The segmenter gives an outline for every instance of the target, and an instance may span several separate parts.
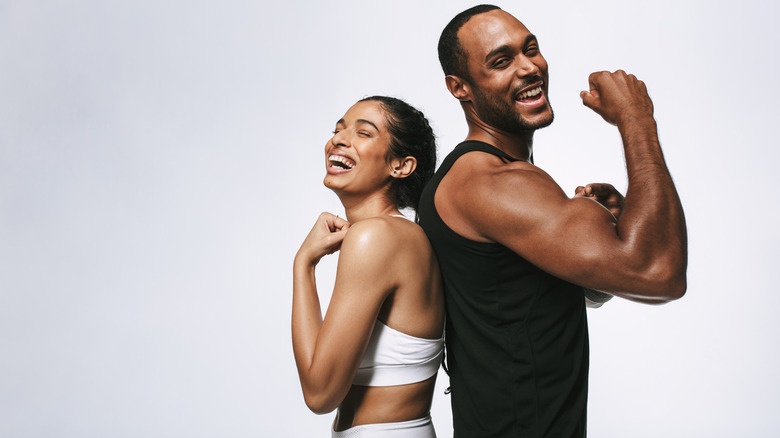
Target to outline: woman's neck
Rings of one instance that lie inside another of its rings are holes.
[[[351,224],[353,224],[367,218],[391,215],[400,213],[393,202],[385,196],[379,195],[374,196],[364,197],[358,199],[348,199],[340,198],[344,206],[347,219]]]

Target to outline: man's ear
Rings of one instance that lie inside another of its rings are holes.
[[[459,77],[454,75],[445,75],[445,81],[447,88],[453,96],[461,102],[472,101],[471,94],[470,84],[466,81]]]
[[[417,164],[416,158],[412,156],[408,156],[403,158],[393,158],[390,163],[392,171],[391,176],[395,178],[405,178],[412,174],[416,168]]]

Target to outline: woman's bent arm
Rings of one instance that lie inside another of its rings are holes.
[[[369,220],[362,221],[347,233],[348,223],[324,212],[294,259],[292,331],[294,353],[305,401],[312,411],[320,414],[329,412],[337,408],[348,392],[371,335],[379,311],[387,295],[393,288],[388,269],[392,262],[391,234],[383,221]],[[338,266],[336,281],[327,314],[322,318],[316,287],[315,267],[321,256],[342,248]]]

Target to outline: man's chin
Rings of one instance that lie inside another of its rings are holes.
[[[552,124],[554,117],[554,113],[550,107],[544,114],[537,118],[530,119],[528,118],[523,118],[518,120],[518,124],[523,131],[532,131],[544,128]]]
[[[554,115],[550,109],[550,113],[548,117],[538,122],[535,128],[533,129],[541,129],[550,126],[554,120]]]

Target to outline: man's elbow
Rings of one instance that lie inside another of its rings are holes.
[[[669,301],[673,301],[682,298],[685,294],[687,290],[687,279],[684,271],[672,280],[669,281],[668,288],[668,295]]]
[[[650,290],[646,291],[654,303],[658,304],[662,304],[677,300],[681,298],[685,295],[687,288],[687,279],[685,266],[672,266],[661,270],[661,273],[657,270],[649,275],[647,283],[650,287]]]

